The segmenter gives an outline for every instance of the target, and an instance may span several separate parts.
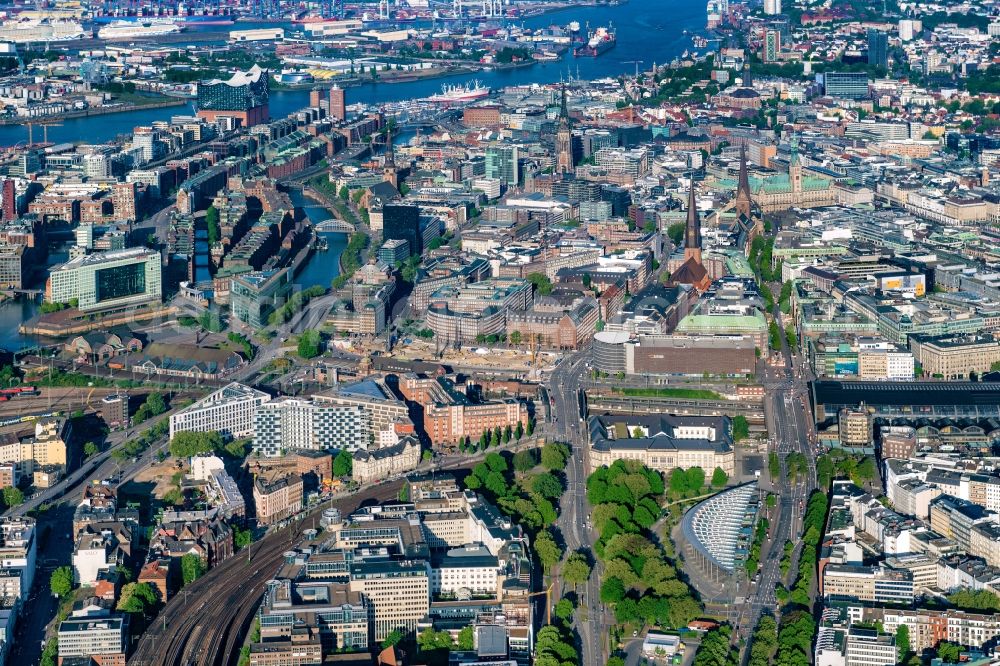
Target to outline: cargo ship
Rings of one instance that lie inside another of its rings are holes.
[[[145,21],[119,21],[105,26],[99,29],[97,35],[100,39],[112,41],[119,40],[152,37],[180,33],[182,28],[169,19],[154,19]]]
[[[575,48],[573,52],[576,57],[597,57],[608,51],[616,45],[616,34],[610,24],[608,28],[600,27],[588,34],[588,38],[586,43]]]
[[[489,96],[490,90],[488,87],[484,86],[477,80],[465,85],[444,85],[440,94],[435,95],[425,98],[425,101],[442,104],[452,104],[472,102]]]

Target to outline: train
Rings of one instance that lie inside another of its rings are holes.
[[[5,402],[20,395],[31,396],[38,396],[40,393],[36,386],[22,386],[12,388],[0,389],[0,402]]]

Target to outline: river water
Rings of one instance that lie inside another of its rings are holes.
[[[570,76],[591,79],[613,76],[634,71],[636,60],[641,61],[640,68],[648,68],[655,62],[663,65],[692,47],[689,34],[701,30],[705,22],[705,3],[701,0],[631,0],[624,5],[570,8],[546,15],[528,18],[520,22],[524,27],[536,29],[555,24],[565,25],[572,21],[595,28],[613,23],[618,40],[615,48],[597,58],[575,58],[568,52],[561,61],[537,64],[525,68],[474,73],[402,83],[371,83],[347,89],[347,103],[363,102],[371,104],[430,96],[438,92],[443,84],[461,84],[475,79],[492,88],[521,84],[557,82]],[[49,140],[53,142],[106,142],[138,126],[193,112],[190,105],[62,120],[62,126],[49,128]],[[324,233],[330,249],[314,253],[295,281],[304,287],[316,284],[328,286],[339,273],[339,257],[348,240],[345,233]],[[22,300],[0,303],[0,347],[13,350],[31,346],[36,342],[17,333],[18,324],[37,313],[38,303]],[[308,104],[308,90],[274,90],[270,97],[271,118],[280,118]],[[319,222],[329,218],[329,212],[296,194],[292,195],[294,204],[301,207],[312,221]],[[25,126],[1,126],[0,145],[12,145],[28,139]],[[229,29],[242,29],[256,26],[241,23]],[[191,32],[194,43],[199,28]],[[220,30],[216,26],[201,30]]]
[[[589,23],[592,28],[612,23],[617,31],[617,46],[598,58],[575,58],[568,52],[562,60],[509,70],[498,70],[400,83],[370,83],[347,89],[347,103],[377,103],[425,97],[438,93],[444,83],[459,84],[474,80],[492,88],[521,84],[555,82],[570,75],[590,80],[634,71],[636,60],[641,61],[640,68],[649,68],[655,62],[663,65],[692,47],[689,33],[701,30],[706,21],[705,3],[701,0],[632,0],[622,5],[577,7],[525,19],[520,24],[534,29],[577,21],[583,26]],[[108,141],[136,126],[147,125],[156,120],[166,120],[173,115],[190,114],[193,108],[189,105],[63,120],[62,126],[49,128],[49,140],[55,142],[86,141],[96,143]],[[274,90],[270,97],[270,114],[272,118],[281,118],[308,105],[308,90]],[[2,126],[0,130],[0,145],[10,145],[27,140],[27,128],[23,126]],[[242,29],[255,24],[237,24],[230,29]],[[191,33],[193,43],[196,39],[197,31]]]

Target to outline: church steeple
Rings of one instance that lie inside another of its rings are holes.
[[[383,180],[390,183],[397,188],[399,184],[399,173],[395,163],[391,127],[386,127],[385,150],[383,160]]]
[[[565,84],[561,88],[561,98],[559,120],[555,141],[557,164],[557,173],[564,175],[573,173],[575,169],[573,156],[572,135],[568,111]]]
[[[694,259],[700,263],[701,261],[701,235],[700,220],[697,209],[694,180],[692,175],[689,192],[688,203],[687,217],[684,240],[685,252],[685,259]]]
[[[737,214],[742,215],[748,218],[752,217],[752,195],[750,189],[745,145],[741,146],[738,186],[736,194],[734,207]]]

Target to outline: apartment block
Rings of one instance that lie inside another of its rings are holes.
[[[270,395],[247,386],[234,382],[204,397],[170,417],[170,436],[172,440],[176,433],[185,431],[202,432],[217,431],[226,439],[237,439],[254,436],[254,420],[257,409],[271,399]]]

